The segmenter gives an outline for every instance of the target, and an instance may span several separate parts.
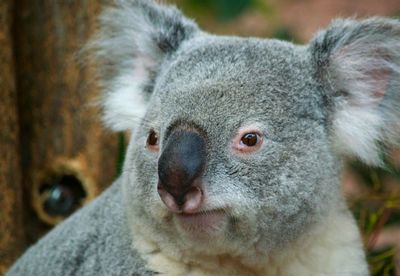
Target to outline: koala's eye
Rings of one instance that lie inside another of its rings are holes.
[[[159,138],[157,133],[153,130],[151,130],[148,136],[147,141],[147,145],[150,150],[154,151],[158,151],[159,147]]]
[[[263,137],[261,133],[257,130],[246,128],[248,129],[244,129],[240,130],[232,142],[232,149],[241,154],[242,153],[252,153],[258,150],[261,146],[263,142]]]
[[[257,145],[259,139],[259,135],[258,137],[257,133],[248,133],[241,137],[241,143],[249,147],[252,147]]]

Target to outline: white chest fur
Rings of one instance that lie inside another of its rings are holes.
[[[185,261],[172,257],[168,250],[161,250],[157,244],[147,239],[136,239],[134,246],[146,260],[149,268],[164,275],[188,275],[192,276],[203,275],[227,275],[231,276],[240,275],[343,275],[368,275],[368,271],[363,250],[358,231],[353,219],[346,210],[327,217],[306,235],[281,252],[265,256],[260,256],[254,261],[244,261],[244,258],[234,258],[226,255],[209,257],[198,255]],[[143,228],[133,226],[136,238]]]

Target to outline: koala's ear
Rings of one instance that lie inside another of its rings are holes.
[[[367,163],[373,165],[382,165],[381,155],[382,149],[400,144],[400,21],[396,20],[380,18],[373,18],[366,20],[339,19],[335,21],[325,30],[318,33],[311,43],[310,49],[316,74],[331,105],[333,142],[342,153],[355,156]]]
[[[175,7],[160,5],[151,0],[116,0],[113,6],[107,7],[100,17],[98,33],[88,47],[92,51],[99,65],[100,81],[104,90],[104,96],[102,101],[103,109],[103,120],[107,126],[118,131],[129,129],[133,127],[140,117],[144,115],[147,107],[147,102],[153,89],[154,82],[162,63],[178,49],[183,42],[193,37],[199,30],[196,24],[183,16]]]

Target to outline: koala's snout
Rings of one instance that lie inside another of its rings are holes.
[[[206,159],[206,143],[204,138],[198,133],[194,131],[178,130],[171,133],[166,143],[158,162],[158,173],[159,177],[158,192],[163,202],[171,211],[176,212],[194,213],[199,209],[203,200],[203,189],[201,177],[205,167]]]

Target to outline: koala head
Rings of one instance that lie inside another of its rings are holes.
[[[380,149],[398,143],[400,110],[400,22],[393,20],[376,18],[362,21],[352,20],[338,20],[316,35],[308,45],[302,46],[271,39],[245,38],[212,35],[200,30],[194,22],[184,17],[173,7],[161,6],[151,1],[129,0],[119,1],[104,12],[101,18],[101,29],[95,42],[96,54],[101,62],[101,75],[105,91],[103,103],[105,123],[115,130],[133,130],[127,154],[122,177],[129,216],[137,231],[153,242],[175,254],[186,252],[202,254],[230,254],[243,255],[249,252],[266,252],[278,249],[299,237],[309,227],[322,220],[327,213],[344,207],[339,185],[340,181],[341,157],[345,155],[355,156],[370,164],[381,165]]]

